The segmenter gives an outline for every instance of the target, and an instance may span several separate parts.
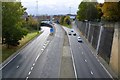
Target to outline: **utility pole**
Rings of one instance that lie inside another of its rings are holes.
[[[38,13],[38,0],[36,0],[36,17],[38,22],[37,27],[38,33],[39,31],[39,20],[38,16],[39,18]]]

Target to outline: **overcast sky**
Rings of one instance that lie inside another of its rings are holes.
[[[48,14],[48,15],[63,14],[70,14],[68,13],[76,14],[77,10],[78,10],[78,6],[82,0],[38,0],[38,11],[37,8],[37,0],[21,0],[23,6],[27,8],[27,10],[26,10],[29,14],[36,15],[36,14],[39,15]],[[102,0],[101,0],[99,1],[104,1]]]

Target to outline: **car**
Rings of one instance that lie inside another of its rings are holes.
[[[71,28],[71,32],[74,32],[73,28],[72,30]]]
[[[72,35],[70,31],[68,34],[68,35]]]
[[[82,42],[82,41],[81,37],[79,37],[77,38],[78,42]]]
[[[76,36],[76,33],[73,33],[74,36]]]

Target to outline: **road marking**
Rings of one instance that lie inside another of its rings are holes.
[[[31,71],[33,68],[34,67],[31,67]]]
[[[19,68],[19,66],[15,67],[18,68]]]
[[[26,77],[26,80],[29,78],[27,77]]]
[[[77,80],[77,74],[75,66],[75,63],[72,52],[72,49],[70,48],[72,59],[74,71],[76,80]]]
[[[98,62],[100,62],[99,59],[98,60],[97,58]]]
[[[31,74],[31,70],[28,74],[29,76]]]
[[[45,42],[43,46],[46,46],[46,44]]]
[[[33,63],[33,67],[35,64],[36,63]]]
[[[111,78],[113,79],[113,77],[111,75],[103,65],[104,64],[100,63],[101,65]]]
[[[92,76],[93,74],[93,72],[91,71]]]
[[[45,46],[42,47],[45,49]]]
[[[40,54],[36,57],[35,61],[35,63],[38,59],[40,55]]]
[[[85,61],[86,62],[87,62],[86,58]]]
[[[49,40],[46,42],[49,43]]]
[[[42,52],[44,49],[41,49]]]
[[[17,54],[11,59],[3,66],[0,68],[0,71],[2,69],[8,64],[15,58],[20,54],[20,52]]]

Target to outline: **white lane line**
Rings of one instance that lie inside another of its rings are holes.
[[[111,78],[113,79],[113,77],[111,75],[103,65],[104,64],[100,63],[101,65]]]
[[[31,71],[33,68],[34,67],[31,67]]]
[[[11,59],[3,66],[0,68],[1,71],[7,64],[8,64],[15,58],[20,54],[20,52],[17,54]]]
[[[29,78],[27,77],[26,77],[26,80]]]
[[[49,43],[49,40],[46,42]]]
[[[43,46],[43,49],[45,49],[45,46]]]
[[[35,63],[38,59],[40,55],[40,54],[36,57],[35,61]]]
[[[19,68],[19,66],[15,67],[18,68]]]
[[[85,61],[86,62],[87,62],[86,58]]]
[[[44,49],[41,49],[42,52]]]
[[[91,71],[92,76],[93,74],[93,72]]]
[[[71,47],[70,49],[72,57],[73,65],[75,76],[76,80],[77,80],[77,74],[76,70],[75,63],[72,52]]]
[[[97,58],[98,62],[100,62],[99,59],[98,60]]]
[[[31,74],[31,70],[28,74],[29,76]]]
[[[35,64],[36,63],[33,63],[33,67]]]
[[[46,46],[46,44],[45,42],[43,46]]]

